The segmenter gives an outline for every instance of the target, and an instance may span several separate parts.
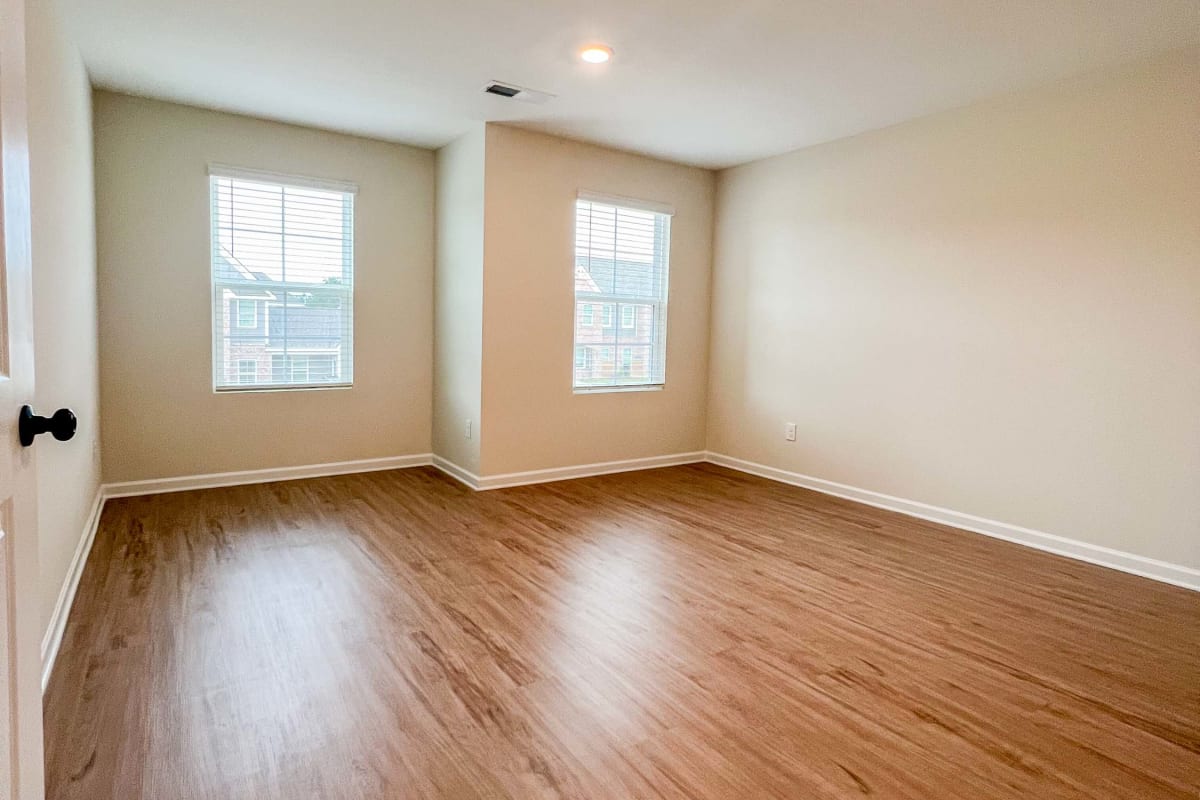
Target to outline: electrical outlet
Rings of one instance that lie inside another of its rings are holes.
[[[467,419],[465,423],[465,439],[472,439],[472,420]]]
[[[785,440],[791,442],[796,441],[797,431],[797,427],[795,423],[787,423],[785,427]]]

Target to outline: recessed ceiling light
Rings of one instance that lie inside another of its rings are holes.
[[[597,45],[588,45],[581,51],[580,56],[583,61],[594,64],[599,64],[608,62],[611,58],[613,54],[612,48],[605,45]]]

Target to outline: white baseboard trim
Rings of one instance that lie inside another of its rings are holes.
[[[976,533],[1186,588],[1200,591],[1200,570],[1157,560],[1048,533],[987,519],[943,508],[779,469],[709,451],[706,458],[708,462],[746,473]]]
[[[579,465],[565,467],[481,476],[476,475],[445,459],[435,455],[432,462],[434,466],[473,489],[482,491],[618,473],[702,462],[707,457],[704,451],[692,452]]]
[[[431,465],[474,490],[489,490],[707,461],[723,467],[1026,546],[1186,588],[1200,591],[1200,570],[1153,559],[1076,540],[784,470],[713,452],[694,452],[486,476],[479,476],[438,455],[424,454],[249,471],[231,472],[109,484],[99,487],[42,644],[42,689],[47,687],[61,643],[69,613],[98,528],[104,501],[111,498],[386,470]]]
[[[57,598],[55,607],[41,645],[42,672],[41,676],[42,692],[46,691],[62,641],[67,621],[81,578],[95,539],[105,499],[104,486],[98,486],[94,499],[66,576]]]
[[[509,473],[479,477],[479,489],[488,490],[588,477],[696,463],[706,461],[706,453],[702,451],[596,463],[557,468]]]
[[[468,487],[474,490],[479,490],[479,484],[480,480],[479,476],[441,456],[434,454],[431,463],[433,467],[453,478]]]
[[[432,453],[410,455],[256,470],[217,473],[105,484],[105,498],[114,498],[243,485],[386,470],[431,465]]]

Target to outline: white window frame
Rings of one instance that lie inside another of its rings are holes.
[[[235,306],[236,310],[234,314],[235,323],[235,327],[239,329],[255,329],[259,327],[258,312],[258,301],[242,298],[235,298],[233,302]],[[250,316],[251,320],[250,324],[243,324],[242,310],[248,303],[251,311]]]
[[[636,312],[637,306],[632,304],[626,304],[621,307],[621,329],[636,329]]]
[[[614,375],[610,384],[581,384],[576,379],[578,372],[572,363],[572,385],[574,394],[584,394],[662,390],[666,385],[669,281],[673,207],[660,203],[581,190],[578,194],[576,208],[577,222],[580,202],[612,206],[620,210],[649,212],[657,215],[656,224],[661,226],[661,237],[658,244],[661,249],[662,269],[659,297],[625,296],[574,290],[574,304],[578,316],[572,335],[576,347],[583,346],[594,347],[600,360],[607,360],[606,355],[611,356]],[[651,347],[651,374],[644,380],[629,380],[630,376],[622,375],[621,354],[625,344],[619,341],[620,331],[637,330],[637,306],[645,306],[651,309],[652,340],[649,345],[635,344],[629,347]],[[606,321],[605,327],[613,329],[617,338],[615,342],[580,342],[577,338],[580,325],[594,326],[594,307],[598,304],[615,314]],[[573,272],[579,260],[578,243],[579,238],[577,230],[572,261]],[[632,325],[624,325],[624,310],[634,306]],[[654,364],[661,364],[659,374],[654,373]]]
[[[289,376],[289,380],[295,383],[304,384],[308,382],[310,375],[310,358],[308,354],[292,354],[287,356],[287,369]],[[302,380],[297,380],[297,374],[302,374]]]
[[[343,211],[345,226],[349,233],[348,240],[344,241],[343,281],[350,285],[341,297],[348,320],[348,333],[337,351],[325,353],[334,357],[333,381],[314,383],[275,383],[273,370],[269,381],[244,384],[239,381],[231,383],[223,374],[229,361],[223,355],[225,333],[221,322],[214,312],[212,333],[213,387],[214,393],[343,389],[353,388],[354,346],[355,202],[358,187],[353,183],[271,172],[211,163],[208,168],[210,199],[210,258],[210,264],[215,262],[217,209],[216,179],[256,182],[278,187],[324,191],[346,195]],[[229,332],[251,330],[262,326],[266,332],[269,328],[263,322],[269,312],[265,305],[260,314],[257,301],[234,297],[234,312],[228,322]],[[240,325],[240,310],[242,302],[255,302],[255,328]],[[254,287],[286,292],[301,285],[265,282]],[[214,274],[210,276],[214,310],[219,307],[218,292],[223,291]],[[287,361],[289,376],[292,372],[290,357]],[[233,359],[239,364],[248,359]],[[286,347],[282,355],[291,355]]]
[[[237,359],[237,380],[239,385],[254,385],[257,381],[257,361],[250,359]],[[244,368],[246,364],[250,365],[249,376],[249,380],[245,380],[247,374]]]

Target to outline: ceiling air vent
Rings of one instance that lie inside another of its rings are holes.
[[[519,88],[498,83],[492,83],[485,87],[484,91],[488,93],[508,98],[514,97],[522,92]]]
[[[494,81],[486,84],[483,90],[486,93],[517,100],[521,102],[536,104],[543,104],[554,98],[553,94],[548,93],[504,83]]]

